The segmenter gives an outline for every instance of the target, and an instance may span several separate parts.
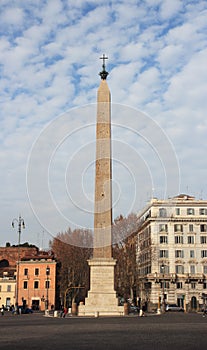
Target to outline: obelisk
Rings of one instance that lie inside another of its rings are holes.
[[[102,58],[103,60],[102,71],[99,73],[101,77],[101,82],[98,90],[97,101],[97,113],[96,136],[96,152],[95,195],[94,218],[94,242],[93,257],[102,259],[107,258],[112,258],[111,242],[112,212],[112,188],[111,183],[112,179],[111,142],[111,95],[106,80],[108,73],[105,69],[105,54]]]
[[[102,70],[99,74],[101,77],[101,82],[98,90],[97,99],[96,143],[96,155],[95,178],[94,219],[94,235],[93,258],[88,261],[90,268],[90,289],[88,292],[88,296],[85,300],[85,305],[79,305],[78,315],[82,316],[85,315],[89,316],[124,315],[124,310],[123,306],[118,306],[118,299],[114,287],[114,268],[116,264],[116,260],[112,256],[112,171],[111,146],[111,95],[106,81],[108,74],[105,68],[105,61],[107,58],[104,54],[101,58],[103,61]]]

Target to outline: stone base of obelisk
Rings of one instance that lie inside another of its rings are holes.
[[[116,264],[116,260],[112,259],[101,258],[99,259],[92,259],[88,261],[90,268],[90,289],[88,292],[88,296],[85,300],[85,305],[79,305],[78,312],[78,316],[92,316],[96,317],[101,316],[124,316],[124,306],[118,306],[118,299],[115,292],[114,287],[114,268]]]

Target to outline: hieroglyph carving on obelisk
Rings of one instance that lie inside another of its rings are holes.
[[[98,90],[97,103],[97,113],[96,136],[96,163],[95,186],[95,195],[94,218],[94,243],[93,258],[112,258],[111,247],[111,243],[112,209],[112,191],[111,184],[112,176],[111,153],[111,98],[109,89],[106,80],[108,73],[105,69],[105,55],[100,59],[103,59],[102,72],[100,72],[101,82]]]

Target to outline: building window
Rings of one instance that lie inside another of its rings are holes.
[[[194,212],[194,208],[187,208],[187,215],[194,215],[195,211]]]
[[[175,250],[175,257],[178,258],[184,258],[184,251],[182,250]]]
[[[176,265],[175,267],[177,275],[178,274],[184,274],[184,266],[182,265]]]
[[[50,288],[50,282],[51,281],[47,280],[45,282],[45,288],[48,289]]]
[[[190,250],[190,258],[194,258],[195,257],[195,253],[194,250]]]
[[[164,232],[162,231],[167,232],[168,232],[168,225],[166,224],[160,224],[159,227],[159,232]]]
[[[176,283],[177,289],[182,289],[182,282],[178,282]]]
[[[28,287],[28,282],[26,281],[24,281],[23,286],[24,289],[27,289]]]
[[[168,258],[168,250],[160,250],[160,258]]]
[[[0,292],[2,292],[2,286],[0,284]]]
[[[193,232],[194,230],[193,224],[189,224],[189,232]]]
[[[203,285],[203,289],[207,289],[207,282],[204,282]]]
[[[34,281],[34,289],[38,289],[39,287],[39,281]]]
[[[191,282],[191,289],[196,289],[196,283],[195,282]]]
[[[207,209],[205,208],[200,208],[199,210],[199,214],[202,215],[207,215]]]
[[[27,276],[28,274],[28,268],[25,268],[24,271],[24,275]]]
[[[162,217],[167,217],[167,212],[165,208],[160,208],[159,211],[159,216]]]
[[[167,244],[168,242],[168,237],[166,236],[160,236],[160,244]]]
[[[11,292],[11,285],[7,285],[7,292]]]
[[[207,256],[207,250],[201,250],[201,258],[206,258]]]
[[[10,297],[6,297],[6,307],[10,307],[11,305],[11,298]]]
[[[207,225],[205,224],[201,224],[200,227],[200,232],[207,232]]]
[[[194,236],[188,236],[188,244],[194,244]]]
[[[169,289],[170,287],[170,283],[165,281],[164,284],[164,289]],[[162,283],[161,284],[162,286]],[[162,288],[162,287],[161,286],[161,288]]]
[[[164,269],[164,273],[167,274],[171,273],[170,272],[169,267],[168,265],[165,265]]]
[[[175,224],[174,227],[174,232],[183,232],[183,225],[181,224]]]
[[[204,265],[203,268],[203,273],[206,274],[207,274],[207,265]]]
[[[35,276],[38,276],[39,274],[39,268],[35,268]]]
[[[206,244],[207,242],[207,236],[201,236],[200,239],[200,243],[202,244]]]
[[[164,265],[162,265],[164,264],[160,265],[160,273],[163,274],[169,274],[169,266],[168,265]],[[164,266],[164,270],[163,267],[163,266]]]
[[[175,211],[176,215],[180,215],[180,208],[175,208]]]
[[[183,244],[183,236],[175,236],[175,244]]]
[[[191,274],[195,274],[195,265],[190,265],[190,272]]]

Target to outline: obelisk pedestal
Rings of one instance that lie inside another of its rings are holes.
[[[111,157],[111,101],[110,92],[106,80],[108,74],[105,69],[105,56],[103,56],[103,69],[100,73],[101,78],[101,82],[98,90],[97,105],[96,143],[96,164],[95,187],[94,225],[94,235],[93,258],[88,261],[90,268],[90,289],[84,305],[79,305],[78,315],[82,316],[86,315],[89,316],[124,315],[124,306],[118,306],[118,299],[114,287],[114,269],[116,262],[112,256],[112,231],[112,186],[111,182],[112,178]]]
[[[85,301],[85,305],[79,305],[78,316],[120,316],[124,315],[124,306],[118,306],[118,301],[114,287],[114,267],[117,262],[113,259],[89,259],[90,273],[90,289],[88,292],[88,296]]]

